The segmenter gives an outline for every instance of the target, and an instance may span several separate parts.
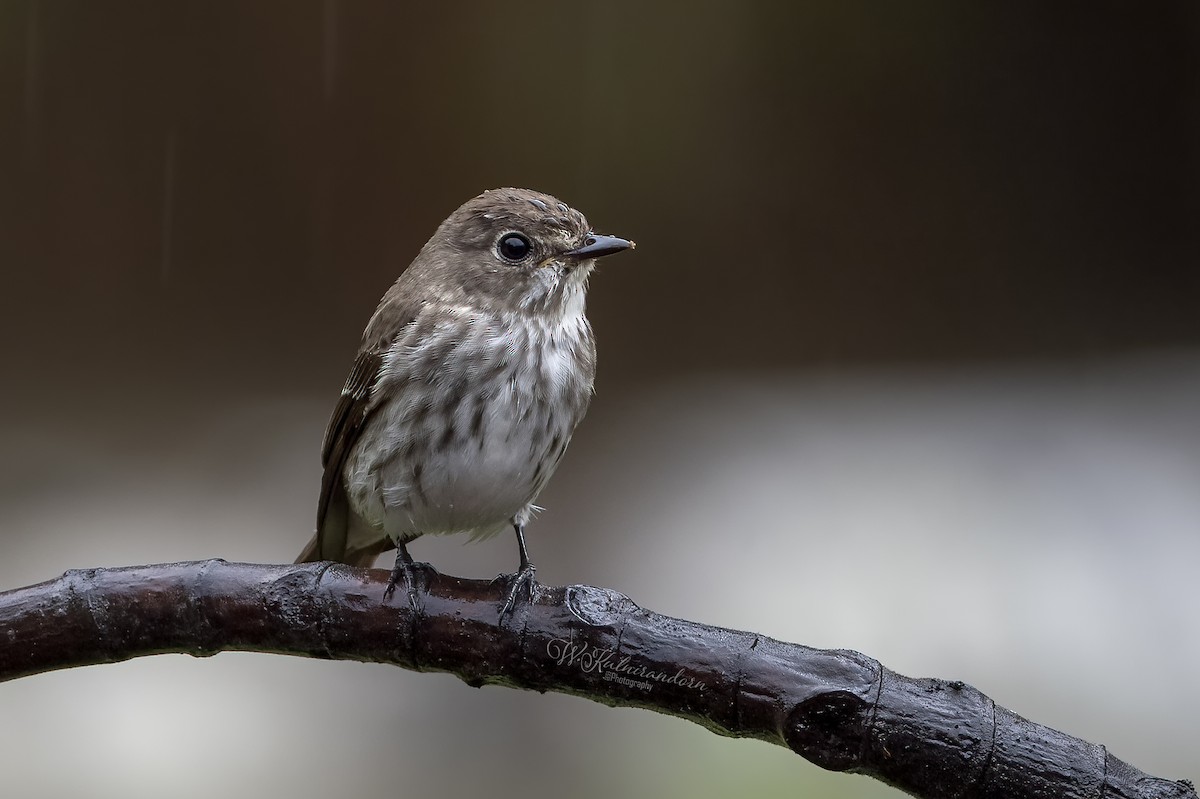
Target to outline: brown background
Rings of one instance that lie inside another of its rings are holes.
[[[377,299],[445,215],[481,189],[514,184],[549,191],[585,211],[598,230],[637,239],[638,252],[603,264],[588,302],[600,342],[599,394],[530,537],[544,580],[608,583],[659,609],[824,645],[859,647],[901,670],[967,679],[1023,713],[1099,740],[1146,768],[1184,769],[1165,741],[1197,742],[1195,688],[1127,706],[1113,697],[1164,660],[1194,674],[1200,655],[1190,641],[1200,598],[1160,572],[1196,553],[1200,514],[1191,498],[1200,468],[1194,402],[1200,398],[1200,19],[1192,3],[743,3],[413,4],[343,0],[255,2],[5,0],[0,6],[0,366],[3,373],[0,574],[12,586],[75,567],[207,557],[285,562],[306,539],[319,472],[315,449],[363,324]],[[832,796],[892,793],[650,717],[370,668],[228,656],[206,663],[140,663],[25,681],[0,690],[0,756],[35,796],[81,789],[108,795],[212,794],[223,772],[237,791],[378,792],[403,782],[453,793],[477,787],[461,768],[478,765],[497,794],[566,791],[719,795],[733,789],[792,794],[803,780]],[[463,551],[456,543],[422,542],[414,549],[450,571],[484,575],[512,565],[509,541]],[[1080,670],[1116,641],[1128,670],[1071,691]],[[50,765],[70,746],[91,750],[90,779]],[[1034,633],[1059,608],[1080,614]],[[1124,628],[1102,602],[1130,609]],[[1171,718],[1190,728],[1145,729]],[[93,720],[72,738],[77,713]]]

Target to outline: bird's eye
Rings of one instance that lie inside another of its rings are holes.
[[[532,250],[532,245],[527,237],[519,233],[508,233],[501,237],[497,245],[497,251],[502,259],[511,263],[517,263],[525,259]]]

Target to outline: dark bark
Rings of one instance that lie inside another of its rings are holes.
[[[1190,783],[1153,778],[1091,744],[1019,717],[964,683],[903,677],[857,652],[815,649],[656,614],[609,590],[584,586],[540,587],[534,604],[522,604],[502,626],[497,615],[504,585],[429,573],[420,611],[413,611],[403,590],[383,604],[384,573],[324,563],[285,567],[214,561],[69,572],[56,580],[0,594],[0,681],[50,670],[172,652],[202,656],[237,650],[392,663],[408,669],[452,672],[473,686],[488,683],[573,694],[611,705],[639,706],[688,719],[722,735],[755,738],[788,747],[823,768],[866,774],[923,797],[1197,797]]]

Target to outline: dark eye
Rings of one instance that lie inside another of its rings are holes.
[[[532,249],[531,243],[524,235],[517,233],[504,234],[497,246],[498,253],[504,260],[514,263],[520,262],[528,256]]]

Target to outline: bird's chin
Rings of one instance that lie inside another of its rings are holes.
[[[578,281],[586,281],[596,266],[596,260],[588,260],[584,261],[564,264],[562,271],[564,279],[571,278]]]
[[[594,260],[575,263],[559,263],[552,266],[544,266],[536,271],[517,302],[522,309],[556,318],[571,315],[582,314],[588,278],[594,266]]]
[[[585,285],[596,264],[596,260],[579,261],[567,260],[554,262],[537,270],[537,278],[534,282],[538,285],[539,290],[544,290],[550,293],[558,291],[567,286]]]

